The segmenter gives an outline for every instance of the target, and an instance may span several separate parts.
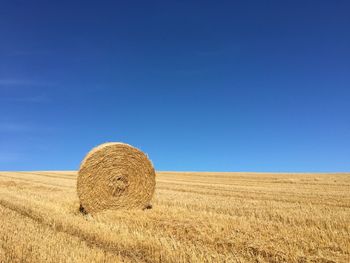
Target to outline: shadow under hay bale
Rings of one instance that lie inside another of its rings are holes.
[[[81,204],[80,204],[79,208],[79,212],[84,215],[85,215],[89,214],[87,212]]]
[[[145,210],[152,209],[152,204],[149,204],[147,205],[142,209]]]

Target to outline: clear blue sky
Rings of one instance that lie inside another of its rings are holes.
[[[92,147],[107,141],[123,141],[138,147],[147,152],[158,170],[253,171],[350,171],[350,1],[97,1],[9,1],[0,2],[0,170],[78,169],[81,160]]]

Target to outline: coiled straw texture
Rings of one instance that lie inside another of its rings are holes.
[[[78,173],[77,186],[77,190],[81,205],[86,212],[90,213],[94,213],[105,210],[122,209],[144,208],[149,205],[155,190],[155,171],[153,166],[147,155],[138,149],[127,144],[121,143],[105,143],[91,150],[87,155],[82,162]]]

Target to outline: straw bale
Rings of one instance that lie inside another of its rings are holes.
[[[114,143],[106,143],[92,149],[86,156],[82,162],[78,173],[77,186],[77,190],[82,209],[88,213],[94,213],[105,210],[124,209],[129,209],[138,208],[143,209],[149,207],[155,188],[155,171],[153,166],[147,155],[138,149],[128,144],[112,142]]]

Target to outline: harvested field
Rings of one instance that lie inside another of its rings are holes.
[[[102,212],[93,217],[83,215],[78,211],[79,205],[76,189],[77,173],[72,171],[49,171],[45,172],[0,172],[0,262],[350,262],[350,174],[280,174],[258,173],[202,173],[158,172],[156,179],[157,183],[152,209],[146,210]]]

